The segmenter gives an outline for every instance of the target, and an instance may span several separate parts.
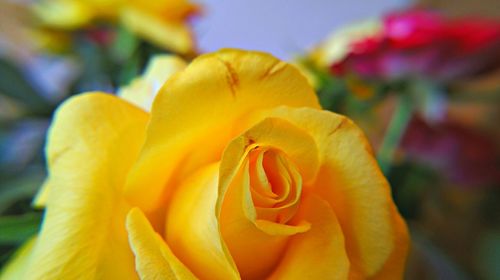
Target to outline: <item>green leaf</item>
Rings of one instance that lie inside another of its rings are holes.
[[[413,114],[414,108],[413,102],[410,96],[406,94],[400,94],[397,106],[388,126],[381,144],[377,153],[377,158],[382,171],[387,177],[393,164],[393,157],[400,144],[400,142],[405,132]]]
[[[15,203],[21,200],[26,199],[31,199],[42,184],[44,179],[46,175],[42,168],[33,170],[29,170],[19,175],[15,178],[9,180],[0,177],[2,179],[2,183],[0,185],[0,213],[4,212],[7,208],[11,206]]]
[[[477,264],[479,268],[480,272],[485,279],[497,279],[500,275],[500,266],[497,264],[500,259],[500,230],[490,230],[483,235],[480,240],[478,251]]]
[[[13,244],[21,244],[39,231],[40,224],[42,217],[42,213],[27,213],[27,214],[12,216],[6,216],[0,217],[0,245]]]
[[[79,38],[77,41],[77,45],[75,49],[82,67],[82,72],[80,77],[76,84],[76,91],[79,92],[100,90],[99,91],[112,91],[112,83],[109,71],[110,67],[110,63],[106,53],[100,46],[84,38]]]
[[[129,59],[121,68],[119,72],[118,85],[125,85],[129,83],[136,77],[140,74],[141,63],[138,55],[134,55],[129,58]]]
[[[116,38],[111,47],[110,51],[115,60],[122,61],[127,61],[134,53],[137,49],[139,45],[139,41],[136,36],[125,28],[120,28],[117,33]]]
[[[418,219],[424,204],[424,199],[430,195],[428,194],[437,188],[435,187],[443,184],[440,181],[439,173],[427,165],[419,164],[415,162],[408,161],[404,161],[399,164],[392,166],[390,174],[387,177],[390,183],[394,201],[397,205],[398,209],[405,219]]]

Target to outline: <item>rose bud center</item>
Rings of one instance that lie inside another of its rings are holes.
[[[250,180],[250,189],[253,203],[255,207],[258,220],[265,220],[277,223],[286,224],[293,217],[297,210],[301,193],[302,185],[302,178],[294,164],[288,159],[284,153],[277,149],[261,148],[256,148],[249,153],[247,166]]]

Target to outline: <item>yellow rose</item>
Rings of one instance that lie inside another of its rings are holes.
[[[24,247],[7,269],[11,276],[32,279],[263,279],[401,279],[408,247],[407,229],[392,200],[388,183],[379,170],[368,143],[360,130],[347,118],[321,109],[314,93],[304,77],[292,66],[264,53],[224,50],[198,57],[186,68],[168,80],[158,94],[149,113],[117,97],[100,93],[89,93],[74,97],[60,107],[50,130],[47,149],[49,172],[45,219],[39,236]]]
[[[44,25],[60,29],[75,29],[90,25],[98,21],[119,22],[131,31],[160,46],[181,53],[187,53],[193,51],[193,42],[190,29],[186,23],[187,18],[192,14],[197,11],[198,7],[187,0],[163,0],[155,1],[117,0],[43,0],[36,4],[34,10]]]
[[[128,85],[120,89],[118,93],[119,96],[140,107],[149,112],[152,104],[158,91],[168,78],[177,72],[185,68],[187,64],[180,58],[173,55],[158,55],[153,57],[149,63],[144,74],[140,77],[136,78]]]

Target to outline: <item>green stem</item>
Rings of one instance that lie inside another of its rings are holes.
[[[377,158],[382,171],[385,175],[389,174],[395,152],[399,146],[401,139],[411,118],[413,111],[413,106],[411,98],[408,94],[403,94],[399,96],[399,100],[388,127],[383,140],[379,148]]]

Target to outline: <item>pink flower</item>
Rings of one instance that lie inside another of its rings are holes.
[[[500,66],[500,53],[496,50],[500,49],[500,21],[478,18],[449,18],[436,12],[417,9],[412,9],[387,15],[383,20],[382,29],[377,33],[362,39],[353,43],[349,52],[343,59],[331,65],[332,72],[339,74],[353,72],[369,78],[384,79],[395,79],[409,77],[417,77],[435,80],[447,80],[471,76]]]

